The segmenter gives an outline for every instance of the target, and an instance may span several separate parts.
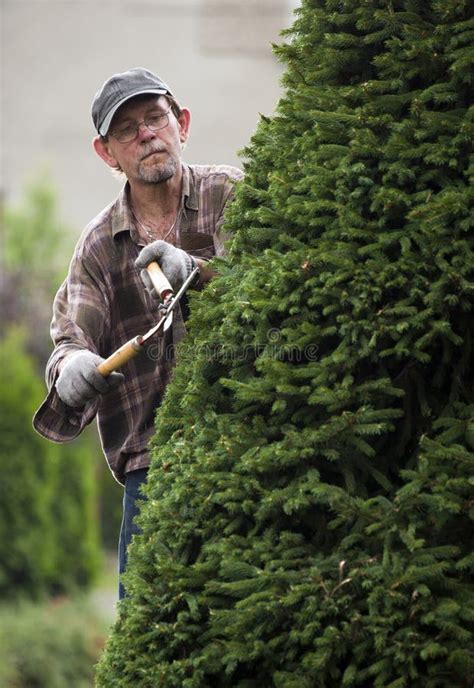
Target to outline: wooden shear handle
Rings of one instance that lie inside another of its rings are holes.
[[[130,340],[124,344],[101,363],[99,365],[97,369],[99,373],[106,377],[112,373],[112,372],[117,370],[138,354],[141,349],[141,337],[140,335]]]
[[[142,336],[139,335],[124,344],[100,364],[96,369],[105,377],[106,377],[121,367],[138,354],[141,349]],[[149,274],[155,289],[164,302],[173,294],[173,290],[168,280],[162,271],[157,262],[154,261],[147,266],[147,270]]]
[[[174,291],[170,283],[156,261],[152,261],[146,268],[155,289],[164,302]]]

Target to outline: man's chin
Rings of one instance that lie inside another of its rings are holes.
[[[152,166],[148,167],[144,165],[140,166],[138,173],[139,178],[144,182],[152,184],[155,184],[164,182],[171,178],[176,172],[178,168],[177,164],[173,163],[167,163],[169,164]]]

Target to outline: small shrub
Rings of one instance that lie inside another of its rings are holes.
[[[21,331],[11,329],[0,342],[0,452],[5,466],[0,483],[0,598],[23,596],[37,598],[45,594],[71,591],[77,587],[87,588],[95,579],[100,565],[100,557],[97,516],[95,512],[96,492],[93,475],[95,458],[89,442],[81,442],[63,447],[46,441],[34,432],[31,423],[32,416],[44,396],[43,384],[35,369],[34,360],[25,350],[25,341]]]
[[[93,684],[93,668],[104,642],[106,630],[104,622],[98,618],[90,606],[84,604],[80,598],[74,601],[66,601],[62,597],[45,604],[26,602],[1,606],[0,613],[0,685],[4,688],[90,688]]]

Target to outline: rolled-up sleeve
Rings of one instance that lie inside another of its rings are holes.
[[[67,442],[77,437],[96,415],[100,403],[99,399],[91,400],[83,409],[77,410],[65,405],[58,396],[55,385],[62,364],[66,357],[76,351],[85,349],[99,354],[104,345],[104,334],[107,330],[109,310],[105,286],[101,278],[101,268],[91,252],[86,258],[86,248],[83,244],[76,251],[71,262],[67,278],[61,286],[54,300],[53,315],[50,332],[55,347],[46,367],[45,375],[48,392],[47,396],[33,418],[33,426],[38,433],[54,442]]]

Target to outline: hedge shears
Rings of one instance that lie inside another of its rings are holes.
[[[159,307],[162,316],[156,324],[143,335],[138,335],[131,339],[114,352],[97,367],[98,371],[105,377],[122,366],[138,354],[152,337],[162,328],[164,333],[170,326],[173,318],[173,312],[183,295],[199,273],[199,267],[195,267],[176,294],[158,264],[155,260],[146,267],[156,291],[160,296],[162,302]]]

